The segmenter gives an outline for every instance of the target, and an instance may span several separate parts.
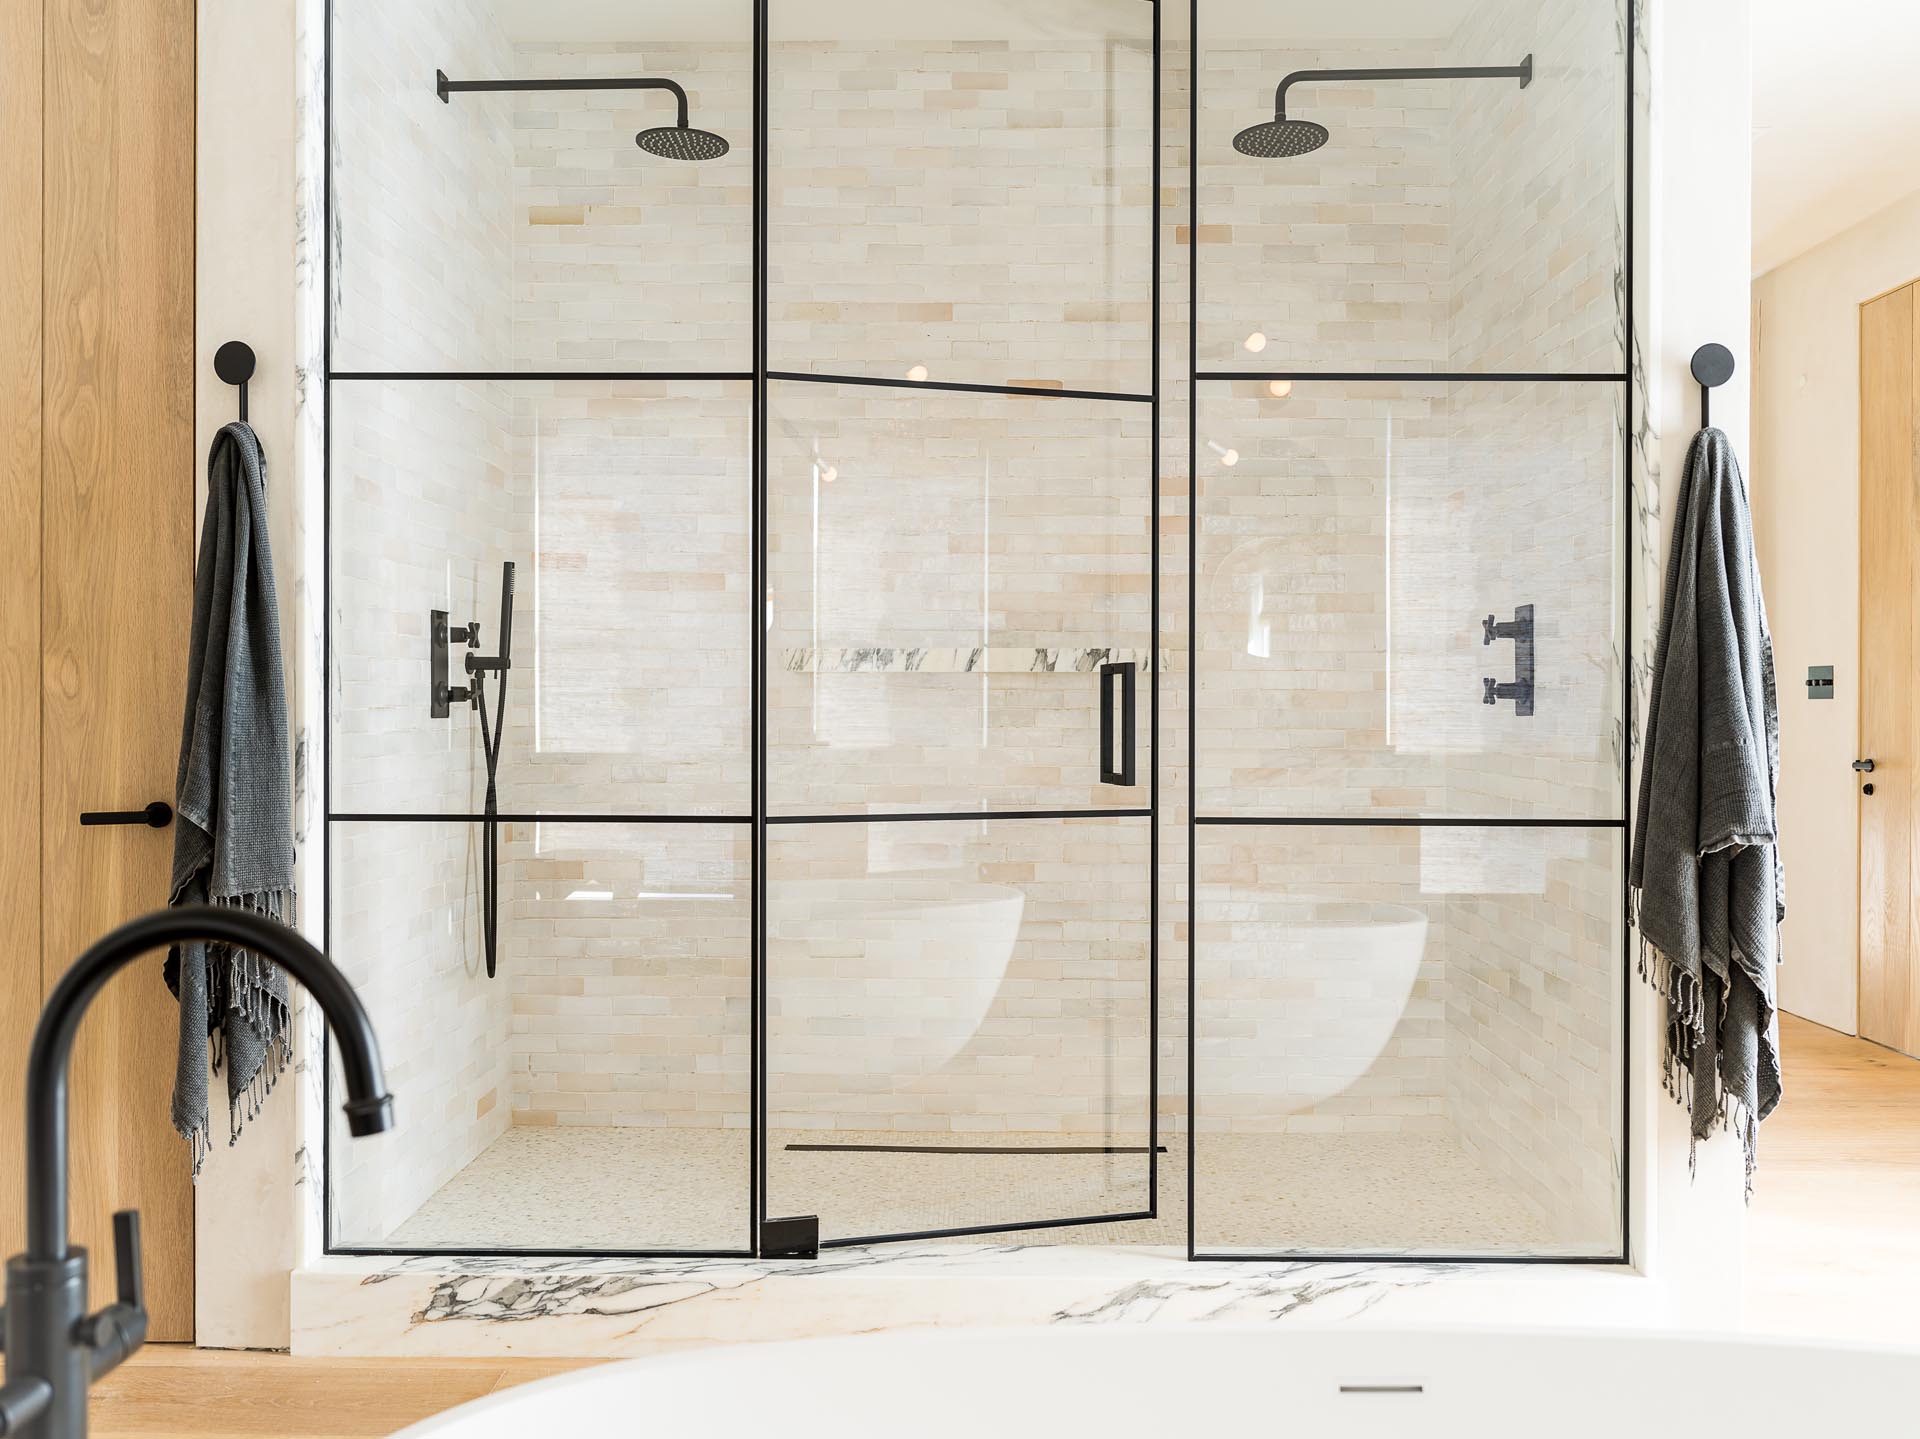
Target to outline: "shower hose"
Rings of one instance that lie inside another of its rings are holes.
[[[479,715],[487,779],[483,805],[481,875],[482,886],[483,942],[486,974],[490,979],[496,976],[499,925],[498,836],[498,808],[497,773],[502,741],[506,672],[504,668],[497,671],[494,717],[490,726],[485,701],[485,671],[474,674],[474,705]]]

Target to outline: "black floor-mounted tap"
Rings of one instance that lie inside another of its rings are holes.
[[[5,1382],[0,1387],[0,1435],[24,1439],[83,1439],[87,1432],[87,1396],[90,1385],[130,1356],[145,1340],[148,1319],[143,1302],[138,1213],[124,1210],[113,1217],[118,1301],[88,1316],[88,1253],[68,1243],[69,1166],[68,1069],[73,1042],[84,1012],[111,976],[143,953],[182,941],[207,941],[243,948],[278,963],[317,1000],[335,1034],[349,1096],[343,1108],[353,1136],[374,1134],[392,1127],[392,1110],[373,1028],[358,997],[340,970],[299,934],[271,920],[227,907],[188,906],[144,915],[107,935],[86,951],[58,984],[42,1012],[29,1051],[27,1075],[26,1251],[7,1262],[4,1320]]]

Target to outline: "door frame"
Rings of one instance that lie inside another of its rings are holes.
[[[1854,756],[1859,759],[1872,757],[1868,736],[1867,678],[1869,671],[1867,614],[1869,603],[1865,566],[1867,550],[1866,531],[1868,471],[1867,437],[1869,433],[1866,312],[1871,307],[1910,290],[1913,325],[1910,363],[1915,426],[1920,428],[1920,275],[1901,284],[1890,286],[1860,301],[1856,309],[1856,341],[1858,356],[1858,396],[1856,418],[1859,449],[1856,483],[1857,512],[1861,522],[1856,535],[1857,594],[1856,672],[1859,701],[1856,717]],[[1905,1053],[1866,1033],[1867,926],[1866,922],[1868,891],[1865,797],[1856,778],[1854,827],[1856,896],[1855,993],[1854,1033],[1861,1039]],[[1909,982],[1914,982],[1911,952],[1914,939],[1913,859],[1910,853],[1908,914]],[[1912,842],[1911,807],[1918,798],[1909,778],[1907,801],[1910,811],[1909,846]],[[1920,545],[1909,539],[1909,561],[1920,551]],[[1913,654],[1920,655],[1920,635],[1912,635]],[[1915,702],[1914,688],[1909,689],[1909,706]]]

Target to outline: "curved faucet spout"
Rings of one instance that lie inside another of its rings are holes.
[[[58,1261],[68,1257],[68,1067],[76,1032],[86,1009],[110,977],[143,953],[178,942],[205,941],[245,948],[278,964],[305,988],[320,1005],[337,1039],[349,1097],[343,1108],[354,1136],[382,1132],[392,1125],[392,1109],[373,1028],[364,1007],[341,971],[308,941],[286,926],[243,911],[211,906],[186,906],[145,915],[106,935],[87,950],[60,981],[43,1010],[31,1044],[27,1077],[27,1258]]]

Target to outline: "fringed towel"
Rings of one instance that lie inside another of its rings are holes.
[[[230,905],[286,923],[294,922],[294,860],[289,732],[265,498],[265,464],[256,435],[244,422],[221,429],[209,455],[209,489],[196,573],[183,738],[176,783],[176,828],[170,903]],[[231,1144],[289,1060],[289,981],[276,965],[246,950],[197,943],[176,946],[166,961],[166,980],[180,1001],[179,1051],[172,1110],[174,1126],[191,1141],[196,1175],[209,1143],[208,1071],[226,1073]]]
[[[1778,715],[1771,642],[1754,554],[1747,493],[1726,435],[1708,428],[1691,445],[1674,525],[1653,675],[1630,873],[1643,973],[1667,999],[1665,1074],[1668,1090],[1689,1108],[1694,1144],[1731,1122],[1744,1145],[1748,1193],[1757,1161],[1757,1130],[1782,1095],[1774,989],[1785,888],[1777,846]]]

